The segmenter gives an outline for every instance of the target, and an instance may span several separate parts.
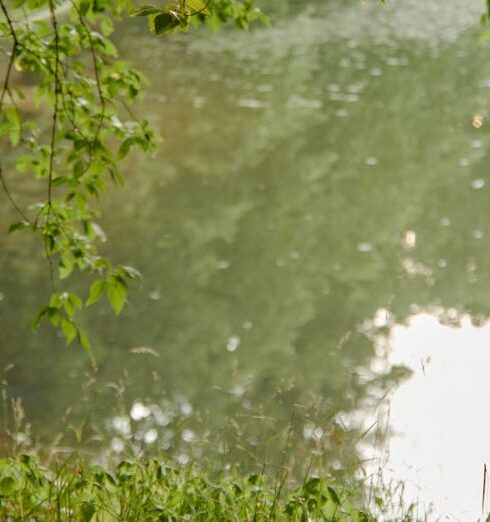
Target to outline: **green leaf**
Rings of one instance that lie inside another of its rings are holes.
[[[330,486],[328,486],[327,489],[328,494],[330,498],[336,505],[340,505],[341,503],[341,502],[336,491]]]
[[[78,160],[75,164],[73,168],[73,171],[75,179],[79,179],[84,173],[86,169],[84,162],[82,160]]]
[[[6,476],[1,479],[0,484],[0,495],[4,496],[8,496],[12,494],[15,490],[15,488],[16,482],[14,478],[10,476]]]
[[[140,272],[136,269],[135,268],[128,265],[124,265],[119,268],[123,271],[125,277],[127,277],[131,279],[142,279],[142,276]]]
[[[94,474],[94,476],[97,482],[98,483],[111,490],[113,490],[113,486],[117,486],[117,482],[115,478],[108,471],[102,470],[97,470]]]
[[[19,457],[19,461],[31,471],[35,472],[37,468],[37,460],[35,456],[27,454],[21,454]]]
[[[73,270],[74,266],[73,260],[72,260],[71,256],[63,256],[60,261],[58,267],[59,278],[61,279],[65,279],[66,278],[70,275]]]
[[[117,477],[122,480],[125,480],[130,478],[136,475],[137,469],[138,469],[135,463],[127,461],[123,461],[118,465],[117,470]]]
[[[77,335],[77,329],[74,323],[68,320],[63,318],[61,321],[61,329],[65,338],[66,344],[67,345],[68,345],[74,340]]]
[[[130,138],[124,140],[121,144],[119,148],[118,155],[120,159],[124,158],[129,152],[134,141]],[[151,18],[153,17],[149,17],[149,19]],[[155,32],[157,31],[152,31]]]
[[[88,0],[81,0],[79,4],[79,11],[81,15],[81,16],[85,16],[89,10],[90,6],[90,1]]]
[[[108,170],[112,181],[116,186],[122,187],[124,184],[124,179],[118,170],[119,169],[112,168]]]
[[[9,33],[9,28],[7,24],[6,23],[0,22],[0,33],[5,36],[7,36]]]
[[[166,12],[161,12],[160,14],[154,15],[149,16],[150,30],[158,35],[163,34],[170,31],[179,25],[180,21],[177,15],[172,11],[168,11]]]
[[[30,223],[29,223],[25,221],[18,221],[20,222],[16,222],[10,225],[8,231],[10,233],[14,232],[30,227]]]
[[[121,281],[113,277],[107,284],[107,295],[112,308],[117,315],[121,312],[126,302],[127,294],[127,288],[125,284]]]
[[[256,485],[259,480],[260,476],[258,474],[254,473],[255,474],[250,474],[248,478],[248,482],[253,485]]]
[[[107,241],[107,237],[104,231],[101,226],[97,223],[91,221],[90,226],[90,227],[95,237],[97,237],[100,241],[104,242]]]
[[[101,20],[100,24],[101,30],[104,35],[105,36],[107,37],[114,32],[114,27],[111,19],[107,17],[105,17]]]
[[[49,307],[58,308],[60,308],[61,299],[61,295],[58,293],[53,293],[50,298],[49,305]]]
[[[43,237],[44,243],[45,252],[48,257],[52,254],[55,248],[56,244],[53,235],[46,233],[45,233]]]
[[[313,494],[318,492],[318,489],[320,485],[320,478],[316,477],[310,477],[307,482],[304,484],[303,489],[306,493]]]
[[[96,508],[94,502],[90,501],[90,502],[83,501],[81,507],[82,521],[85,522],[90,522],[92,518],[96,511]]]
[[[129,13],[129,15],[133,17],[144,16],[148,16],[154,14],[163,13],[162,9],[158,8],[154,6],[146,5],[147,6],[143,6],[136,8],[132,9]]]
[[[86,334],[81,329],[77,329],[77,339],[78,341],[81,345],[88,353],[92,353],[92,350],[90,342]]]
[[[41,321],[48,312],[49,307],[45,306],[41,308],[40,308],[31,323],[30,326],[33,331],[36,331]]]
[[[202,13],[206,14],[209,13],[208,4],[210,3],[203,0],[187,0],[186,5],[192,10],[191,15],[197,14],[198,13]]]
[[[82,308],[82,302],[80,298],[76,295],[71,293],[66,292],[60,295],[60,300],[61,304],[68,317],[73,317],[76,310]]]
[[[15,108],[7,108],[5,111],[7,119],[10,123],[9,130],[9,137],[12,147],[18,145],[21,135],[21,121],[18,112]]]
[[[59,326],[62,316],[59,309],[51,306],[47,308],[47,314],[48,318],[52,325],[56,327]]]
[[[72,308],[73,310],[74,311],[83,308],[83,304],[82,300],[78,295],[74,293],[65,292],[61,295],[66,299],[65,304],[66,302],[65,307],[68,312],[68,308]]]
[[[86,302],[87,306],[99,301],[103,294],[105,287],[105,280],[99,279],[92,283],[90,289],[89,296]]]

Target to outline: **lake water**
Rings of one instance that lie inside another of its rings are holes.
[[[336,470],[377,454],[394,479],[407,481],[407,495],[456,520],[476,520],[480,511],[483,464],[490,460],[486,375],[490,360],[490,246],[488,105],[490,97],[489,47],[477,39],[481,2],[392,0],[385,6],[317,2],[282,11],[272,29],[259,28],[249,33],[192,34],[172,39],[149,36],[143,20],[126,21],[118,36],[123,55],[137,63],[152,82],[137,112],[150,120],[165,138],[156,158],[131,157],[125,167],[127,182],[124,191],[110,191],[100,223],[109,238],[104,247],[114,259],[135,265],[144,275],[143,284],[132,291],[129,305],[117,319],[102,305],[84,317],[95,348],[98,370],[94,373],[84,352],[76,347],[64,348],[62,340],[46,328],[33,335],[26,326],[49,290],[48,268],[27,239],[2,236],[0,258],[0,367],[15,364],[5,375],[11,395],[22,398],[34,431],[46,440],[70,425],[91,452],[109,446],[116,452],[168,452],[181,463],[213,453],[224,463],[283,463],[300,471],[313,455],[313,467]],[[0,218],[4,226],[13,216],[3,200]]]

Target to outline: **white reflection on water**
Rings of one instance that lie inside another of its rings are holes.
[[[362,253],[368,253],[372,251],[373,250],[373,246],[369,243],[365,242],[362,242],[357,245],[357,250]]]
[[[150,408],[149,408],[142,403],[140,402],[134,402],[131,408],[130,415],[133,420],[138,421],[149,416],[151,412]]]
[[[236,351],[239,346],[240,342],[240,338],[235,335],[233,335],[228,339],[227,344],[227,351],[232,352]]]
[[[378,162],[377,158],[375,157],[369,157],[364,160],[365,164],[369,166],[376,166]]]
[[[150,444],[154,443],[157,439],[158,437],[158,433],[156,429],[152,428],[151,429],[147,431],[144,435],[144,441],[146,444]]]
[[[471,187],[476,190],[481,189],[485,186],[485,180],[478,178],[480,179],[476,179],[471,182]]]
[[[387,442],[385,471],[391,477],[405,482],[407,500],[418,499],[425,505],[434,504],[435,512],[451,520],[476,521],[481,513],[481,500],[483,465],[490,462],[490,405],[488,400],[490,359],[490,321],[479,327],[473,325],[469,316],[463,316],[457,326],[443,325],[434,315],[420,313],[411,317],[406,323],[393,325],[389,335],[390,352],[388,358],[391,365],[408,366],[414,374],[390,396],[389,417],[393,434]]]
[[[111,447],[114,452],[119,453],[123,451],[124,447],[124,441],[119,438],[120,437],[114,437],[111,441]]]
[[[416,232],[412,230],[409,230],[405,232],[403,240],[403,247],[406,249],[410,249],[415,247],[416,245]]]

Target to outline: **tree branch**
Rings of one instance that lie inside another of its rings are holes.
[[[55,145],[57,123],[59,104],[60,85],[59,72],[59,35],[55,11],[54,0],[49,0],[49,4],[50,18],[54,33],[55,58],[54,77],[54,92],[55,98],[52,119],[52,123],[50,143],[49,168],[48,175],[48,221],[52,205],[52,185],[54,173]]]

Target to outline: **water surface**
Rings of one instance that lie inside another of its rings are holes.
[[[49,290],[46,263],[34,257],[35,247],[14,237],[2,238],[0,283],[1,365],[16,364],[8,374],[11,392],[23,398],[30,419],[45,438],[60,429],[63,413],[69,406],[79,432],[109,442],[115,451],[164,449],[183,462],[212,448],[230,461],[274,459],[275,450],[291,445],[287,464],[299,465],[313,455],[323,455],[326,467],[357,462],[362,456],[351,450],[388,391],[396,411],[396,390],[410,390],[411,420],[400,414],[399,431],[448,422],[437,415],[459,376],[462,388],[473,387],[472,373],[463,371],[464,360],[480,368],[487,359],[484,350],[472,350],[474,331],[488,340],[488,329],[456,329],[461,317],[481,325],[490,314],[488,182],[488,133],[486,121],[490,81],[488,49],[478,41],[477,28],[480,3],[392,1],[388,7],[312,3],[283,14],[272,29],[155,39],[138,20],[125,24],[119,35],[123,55],[139,64],[152,83],[137,111],[151,120],[166,139],[155,159],[133,156],[126,164],[127,187],[121,192],[111,191],[100,222],[110,239],[104,247],[113,258],[136,265],[145,276],[141,288],[135,288],[125,313],[118,319],[102,306],[87,316],[100,370],[92,383],[87,357],[77,348],[64,349],[62,340],[45,328],[33,337],[25,325]],[[436,384],[427,377],[425,392],[435,400],[434,417],[421,411],[415,366],[399,350],[414,357],[440,357],[447,367]],[[443,327],[444,336],[421,334],[396,337],[417,323],[418,313],[451,324]],[[445,340],[454,338],[458,360],[444,357]],[[478,393],[473,398],[477,418],[484,418],[485,402]],[[461,501],[465,509],[478,509],[470,495]],[[464,403],[454,405],[454,418],[462,417]],[[2,209],[3,223],[13,216]]]

